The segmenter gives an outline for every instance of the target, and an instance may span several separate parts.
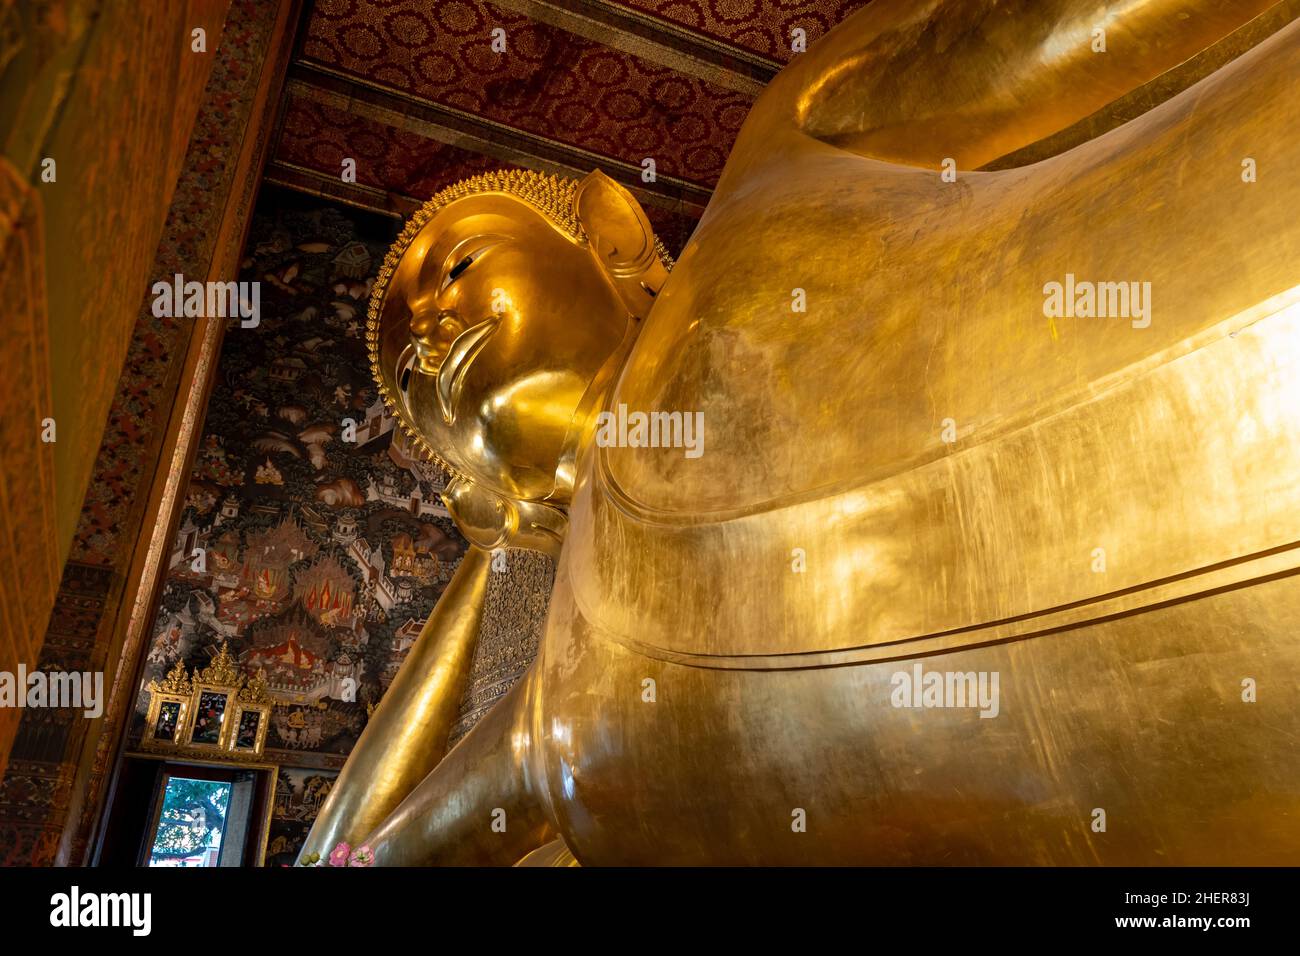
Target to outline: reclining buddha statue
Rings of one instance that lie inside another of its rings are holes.
[[[344,769],[302,852],[366,843],[381,864],[1250,864],[1300,861],[1300,697],[1300,121],[1300,4],[1217,0],[875,0],[794,59],[753,106],[696,232],[672,264],[633,195],[598,171],[579,181],[515,170],[478,176],[433,197],[392,249],[374,292],[368,332],[375,376],[402,428],[451,475],[443,500],[472,547]],[[524,677],[449,751],[447,746],[494,552],[513,547],[552,554],[557,571],[540,650]]]

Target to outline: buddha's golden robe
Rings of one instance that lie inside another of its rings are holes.
[[[1300,856],[1300,700],[1300,157],[1300,25],[1285,26],[1189,88],[1112,130],[1032,163],[977,168],[1055,133],[1212,45],[1269,4],[1134,3],[1110,21],[1107,53],[1089,49],[1092,5],[1063,1],[1023,5],[1024,29],[950,5],[873,3],[781,74],[752,111],[705,216],[651,310],[604,406],[704,412],[706,452],[696,460],[666,449],[583,448],[543,646],[529,675],[435,770],[372,837],[380,863],[512,861],[557,836],[582,864],[1151,864],[1294,863]],[[898,706],[918,673],[998,675],[996,717],[969,706]],[[1052,315],[1049,287],[1122,282],[1133,297],[1123,315]],[[489,826],[495,809],[510,821],[506,834]]]

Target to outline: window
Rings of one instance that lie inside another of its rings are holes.
[[[147,862],[148,867],[218,867],[232,787],[230,782],[175,776],[168,776]]]

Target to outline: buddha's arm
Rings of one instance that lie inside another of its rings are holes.
[[[890,162],[937,167],[948,156],[962,169],[973,169],[1072,125],[1213,45],[1269,8],[1288,6],[1273,0],[1154,0],[1099,3],[1095,0],[1003,0],[995,4],[966,0],[875,0],[801,55],[773,83],[751,124],[757,147],[771,126],[793,124],[804,133],[850,151]]]
[[[535,779],[531,742],[537,732],[536,667],[496,704],[473,729],[365,841],[374,851],[376,865],[393,866],[442,865],[511,865],[555,837],[540,780]]]
[[[325,856],[341,841],[353,846],[382,821],[443,758],[468,676],[478,635],[491,560],[489,552],[471,546],[359,740],[315,822],[300,854],[301,859],[313,853]]]

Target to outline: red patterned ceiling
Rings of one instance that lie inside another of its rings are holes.
[[[277,158],[281,162],[337,175],[345,158],[357,159],[357,184],[412,198],[425,199],[448,185],[481,172],[502,167],[502,163],[488,157],[393,128],[342,110],[298,97],[291,97],[286,106]],[[648,203],[645,210],[660,238],[671,251],[679,253],[695,224],[695,219]]]
[[[618,0],[617,5],[641,11],[783,63],[791,59],[791,31],[796,28],[805,29],[809,44],[853,12],[864,6],[868,0]]]
[[[658,173],[707,186],[714,184],[750,105],[750,98],[497,8],[478,0],[446,0],[432,5],[421,0],[322,0],[313,16],[302,48],[305,59],[419,98],[639,166],[645,158],[654,158]],[[505,29],[507,52],[492,52],[492,30]]]
[[[423,200],[450,183],[502,165],[488,157],[431,140],[416,134],[399,130],[351,113],[297,97],[291,97],[286,106],[277,160],[338,175],[346,158],[357,160],[356,175],[359,184]]]
[[[468,175],[503,164],[473,152],[475,142],[509,146],[493,152],[535,167],[580,170],[599,165],[651,196],[643,205],[669,249],[680,251],[721,169],[752,101],[752,78],[724,89],[714,61],[697,70],[663,51],[678,52],[684,30],[705,40],[785,63],[790,57],[789,32],[795,27],[806,29],[810,43],[867,0],[583,0],[613,16],[609,46],[550,24],[563,17],[543,23],[480,0],[318,0],[311,8],[300,46],[301,78],[287,99],[275,162],[310,169],[322,191],[336,187],[343,158],[356,158],[358,184],[419,200]],[[501,1],[542,16],[548,4],[572,11],[574,0]],[[646,188],[637,174],[645,158],[654,158],[661,181]],[[492,32],[505,30],[506,52],[492,51]],[[624,34],[616,18],[640,24]]]

